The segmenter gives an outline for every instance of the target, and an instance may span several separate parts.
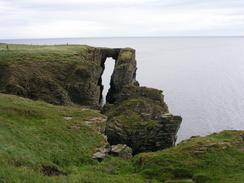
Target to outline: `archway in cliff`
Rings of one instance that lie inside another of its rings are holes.
[[[106,102],[106,98],[108,91],[110,87],[111,76],[112,76],[114,70],[115,64],[115,60],[113,58],[109,57],[108,57],[102,65],[103,69],[104,69],[101,77],[101,91],[100,104],[103,106]]]

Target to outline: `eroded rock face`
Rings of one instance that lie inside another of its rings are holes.
[[[112,76],[111,75],[110,88],[106,98],[107,102],[112,103],[117,102],[117,95],[121,93],[121,90],[127,86],[131,86],[138,85],[138,83],[136,80],[136,74],[137,66],[136,68],[135,50],[130,48],[124,48],[126,49],[121,49],[115,62],[115,67]]]
[[[121,95],[119,95],[120,102],[113,104],[107,104],[104,109],[107,116],[108,116],[108,120],[106,128],[106,135],[108,136],[108,140],[110,144],[126,144],[132,148],[134,154],[142,152],[150,151],[154,151],[162,149],[173,146],[176,141],[176,135],[179,128],[182,120],[180,116],[174,116],[169,113],[167,105],[163,101],[163,96],[159,90],[148,88],[143,87],[139,88],[139,87],[135,90],[135,93],[131,93],[131,96],[126,95],[126,99],[121,100]]]
[[[76,104],[86,106],[93,108],[100,108],[100,103],[103,87],[101,77],[104,70],[104,65],[106,58],[111,57],[116,60],[121,50],[121,49],[98,48],[86,46],[71,46],[72,48],[61,46],[56,47],[49,46],[41,48],[37,46],[31,46],[31,51],[23,48],[20,52],[18,46],[16,50],[12,49],[10,53],[0,52],[0,92],[17,95],[36,100],[42,100],[53,104],[62,105],[69,105]],[[67,51],[67,53],[65,49],[71,49]],[[64,52],[61,51],[63,48]]]

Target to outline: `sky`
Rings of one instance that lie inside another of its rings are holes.
[[[244,36],[244,0],[150,0],[0,0],[0,39],[46,38],[91,37],[112,37],[155,36]]]

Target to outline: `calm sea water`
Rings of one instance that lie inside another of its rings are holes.
[[[137,51],[138,70],[137,76],[138,81],[143,85],[158,88],[164,91],[166,101],[172,113],[183,116],[183,122],[178,135],[180,141],[194,135],[205,135],[214,132],[230,129],[244,129],[244,37],[208,37],[204,38],[91,38],[53,39],[19,40],[0,40],[0,42],[38,44],[64,44],[68,43],[79,44],[86,44],[94,46],[117,47],[134,47]],[[106,69],[103,78],[106,91],[109,86],[109,81],[113,68],[114,60],[108,60],[106,64]]]

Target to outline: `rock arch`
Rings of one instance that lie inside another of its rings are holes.
[[[136,70],[137,70],[135,54],[135,50],[130,48],[124,48],[122,49],[103,49],[101,50],[102,54],[101,63],[102,70],[100,78],[98,82],[99,85],[101,89],[100,92],[100,99],[98,100],[101,100],[103,87],[102,82],[102,75],[105,69],[105,63],[107,58],[113,58],[115,61],[115,65],[111,78],[110,83],[110,87],[108,93],[106,97],[106,102],[111,103],[117,102],[116,101],[117,95],[119,94],[124,87],[138,85],[138,83],[136,80]]]

